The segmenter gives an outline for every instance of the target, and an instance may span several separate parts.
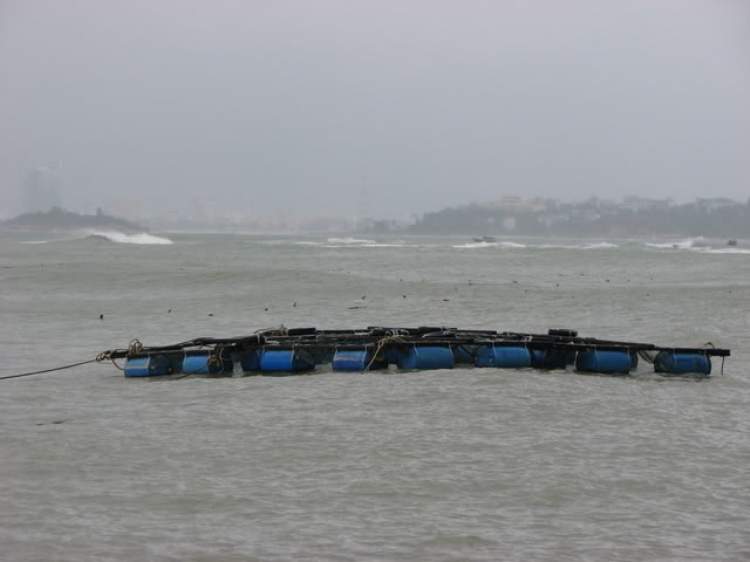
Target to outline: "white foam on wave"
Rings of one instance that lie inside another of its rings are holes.
[[[750,254],[750,249],[744,248],[721,248],[701,247],[696,248],[691,248],[693,251],[701,253],[718,254]]]
[[[156,236],[148,233],[127,234],[117,231],[109,231],[91,230],[86,232],[86,237],[102,239],[115,243],[120,244],[151,245],[172,245],[173,241],[165,237]]]
[[[23,244],[33,245],[46,244],[50,242],[46,240],[40,240],[38,241],[26,241],[20,242]]]
[[[616,244],[605,242],[600,242],[594,243],[587,244],[581,247],[581,249],[601,249],[618,248],[618,245]]]
[[[646,246],[653,248],[662,249],[690,249],[694,247],[696,242],[702,240],[702,237],[698,238],[690,238],[672,242],[660,243],[646,243]]]
[[[348,244],[326,244],[321,247],[328,248],[346,248],[344,247],[353,248],[399,248],[416,247],[420,247],[415,245],[410,245],[390,243],[373,243],[369,244],[362,244],[358,245]]]
[[[492,242],[483,241],[479,242],[473,242],[460,245],[453,245],[452,248],[465,249],[471,249],[494,248],[524,248],[528,247],[524,244],[506,241],[502,242]]]
[[[377,243],[373,240],[363,239],[358,239],[350,237],[345,238],[328,238],[327,242],[330,244],[343,245],[372,245]]]
[[[453,245],[452,248],[462,249],[466,249],[489,248],[494,248],[498,247],[498,243],[484,242],[477,242],[473,243],[468,243],[460,245]]]
[[[392,248],[419,247],[415,245],[407,245],[401,240],[397,240],[390,242],[378,242],[374,240],[364,239],[349,238],[331,238],[327,239],[327,243],[322,246],[328,248],[356,247],[379,248]]]
[[[468,249],[495,248],[506,248],[517,249],[521,248],[542,249],[568,249],[581,250],[604,249],[619,248],[617,244],[606,242],[601,242],[575,245],[553,244],[530,245],[514,242],[507,241],[501,242],[487,242],[484,241],[451,246],[455,248]]]
[[[538,248],[545,249],[561,249],[584,250],[607,249],[618,248],[619,245],[607,242],[598,242],[596,243],[580,244],[576,245],[554,244],[543,244],[538,246]]]

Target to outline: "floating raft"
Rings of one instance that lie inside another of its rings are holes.
[[[579,337],[576,330],[552,329],[545,334],[505,332],[437,327],[399,328],[374,326],[359,330],[319,330],[315,328],[282,328],[262,330],[252,335],[229,338],[199,338],[167,346],[144,346],[136,339],[127,348],[104,351],[99,357],[104,360],[125,360],[123,370],[126,377],[143,377],[181,375],[229,376],[242,373],[282,376],[327,369],[344,372],[380,371],[389,369],[408,370],[426,370],[474,367],[482,368],[563,370],[624,376],[636,370],[640,360],[653,365],[654,372],[671,375],[711,376],[713,356],[723,359],[731,354],[728,349],[718,349],[709,344],[702,348],[664,347],[646,343],[625,342]]]

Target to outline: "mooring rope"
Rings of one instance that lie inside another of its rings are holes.
[[[36,371],[12,375],[0,376],[0,380],[4,380],[9,379],[25,377],[41,374],[59,371],[68,369],[88,364],[101,362],[98,356],[97,358],[81,362],[65,365],[58,367]]]
[[[404,339],[396,335],[390,335],[392,336],[387,336],[378,341],[376,348],[373,354],[371,359],[367,365],[364,369],[364,371],[368,371],[372,365],[378,358],[382,351],[385,346],[391,343],[404,343]]]
[[[656,359],[657,352],[646,350],[638,350],[637,355],[642,359],[650,364],[654,364]]]

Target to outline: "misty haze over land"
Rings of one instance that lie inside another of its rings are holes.
[[[631,195],[689,201],[697,197],[726,197],[746,202],[750,188],[750,4],[741,1],[525,2],[259,2],[157,1],[100,2],[94,0],[42,1],[5,0],[0,7],[0,216],[24,211],[24,178],[40,165],[58,164],[61,205],[90,213],[98,207],[128,215],[187,215],[207,205],[218,213],[403,217],[456,205],[516,195],[570,200]]]

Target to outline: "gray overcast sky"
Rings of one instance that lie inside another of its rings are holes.
[[[298,214],[355,213],[360,205],[361,175],[365,168],[371,215],[394,217],[514,194],[572,199],[637,195],[688,200],[698,196],[724,196],[745,200],[750,196],[750,2],[725,0],[533,1],[396,1],[0,0],[0,214],[20,210],[22,181],[27,170],[47,161],[62,160],[66,206],[88,211],[115,198],[138,198],[155,211],[189,211],[191,198],[216,198],[218,208],[250,214],[287,209]]]

